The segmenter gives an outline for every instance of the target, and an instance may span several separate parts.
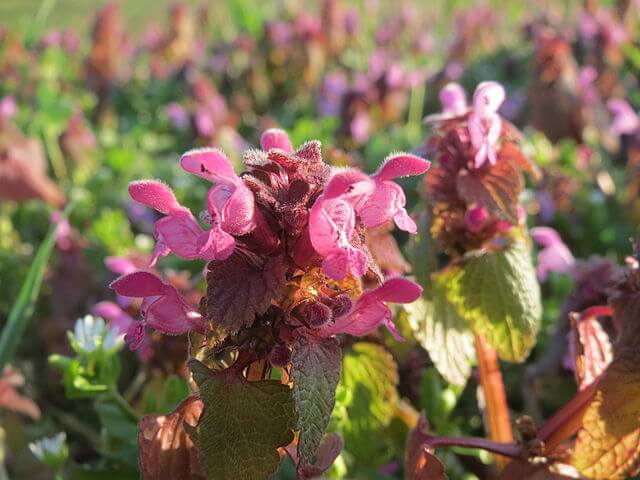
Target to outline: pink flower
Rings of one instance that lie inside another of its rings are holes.
[[[92,307],[92,314],[100,317],[108,321],[111,328],[116,328],[119,334],[126,334],[132,323],[135,322],[133,318],[124,311],[121,307],[114,303],[109,301],[102,301]]]
[[[640,119],[637,114],[629,104],[623,99],[614,98],[607,101],[607,106],[612,116],[611,131],[616,135],[632,134],[637,131],[640,126]]]
[[[322,266],[323,272],[330,277],[341,281],[349,272],[354,275],[361,276],[367,271],[367,257],[363,250],[355,247],[350,243],[355,230],[356,216],[354,208],[350,201],[342,195],[336,198],[328,198],[322,195],[316,201],[310,212],[309,221],[309,231],[311,242],[315,250],[323,257]]]
[[[367,227],[378,227],[392,219],[399,229],[415,234],[417,230],[416,224],[409,216],[405,208],[406,198],[402,189],[398,184],[392,181],[394,178],[419,175],[427,171],[430,166],[430,162],[414,155],[406,154],[395,154],[386,159],[375,174],[370,177],[375,182],[375,189],[357,209],[363,225]]]
[[[473,233],[478,233],[481,231],[490,223],[491,219],[487,210],[483,207],[475,207],[468,210],[465,214],[464,219],[465,225],[468,230]]]
[[[442,88],[439,94],[439,99],[442,105],[442,114],[450,116],[458,116],[464,114],[468,109],[466,97],[466,93],[460,85],[454,82],[450,82]]]
[[[538,254],[537,277],[543,283],[547,278],[550,272],[568,273],[572,272],[575,264],[575,260],[572,254],[561,238],[557,231],[549,227],[536,227],[531,230],[531,235],[534,240],[543,247]]]
[[[128,327],[125,339],[131,350],[137,349],[142,343],[144,339],[144,327],[147,326],[166,334],[177,335],[193,331],[204,333],[206,329],[202,316],[190,305],[186,301],[173,286],[165,283],[158,277],[148,272],[136,272],[123,276],[111,283],[110,287],[121,295],[129,297],[138,297],[143,298],[141,309],[142,322],[131,322]]]
[[[392,320],[393,316],[391,311],[385,302],[400,303],[406,304],[415,301],[422,293],[422,289],[418,284],[403,278],[392,278],[377,288],[365,291],[346,315],[336,318],[334,323],[319,330],[318,334],[322,337],[327,337],[341,333],[345,333],[356,336],[363,336],[370,333],[383,324],[387,327],[392,335],[399,341],[404,341]]]
[[[218,224],[213,224],[211,230],[204,231],[189,210],[178,203],[171,189],[159,181],[144,180],[133,182],[129,185],[129,192],[132,198],[138,202],[153,208],[166,216],[155,223],[156,246],[150,264],[154,265],[159,257],[167,255],[172,252],[185,259],[203,259],[207,260],[224,259],[231,255],[235,244],[233,237],[222,230]]]
[[[4,97],[0,101],[0,120],[9,119],[15,116],[17,112],[17,106],[16,101],[14,96],[9,95]]]
[[[502,125],[501,119],[497,112],[500,106],[505,101],[505,92],[503,87],[496,82],[490,81],[480,83],[474,92],[472,111],[468,120],[468,126],[471,143],[475,150],[474,164],[475,168],[480,168],[487,161],[492,165],[496,163],[497,159],[495,147],[499,139]]]
[[[293,150],[292,144],[287,134],[283,129],[272,128],[267,130],[262,134],[260,142],[261,142],[261,148],[266,151],[273,149],[279,149],[291,154]]]
[[[210,239],[213,247],[219,240],[221,248],[226,248],[226,236],[234,242],[230,235],[239,236],[250,233],[256,227],[255,218],[256,211],[253,194],[240,178],[234,172],[231,164],[222,151],[211,148],[190,150],[180,158],[181,167],[186,171],[206,179],[215,184],[208,192],[207,204],[212,233]],[[228,257],[232,251],[226,252],[223,256],[217,259],[223,259]]]

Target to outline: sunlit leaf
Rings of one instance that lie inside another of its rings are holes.
[[[175,411],[166,416],[150,415],[143,417],[140,423],[138,435],[138,441],[140,452],[140,463],[143,480],[159,480],[167,478],[178,480],[204,479],[195,447],[184,426],[185,423],[191,427],[196,427],[197,423],[202,411],[203,405],[201,401],[195,397],[190,397],[180,404]]]
[[[479,251],[470,253],[466,258],[463,264],[454,266],[438,275],[438,281],[446,286],[446,296],[459,315],[467,321],[475,333],[484,337],[491,346],[496,349],[501,359],[509,361],[520,362],[524,361],[535,343],[542,313],[539,287],[528,249],[522,240],[517,240],[505,249],[494,252]]]
[[[335,339],[326,339],[318,341],[309,340],[303,337],[297,340],[293,347],[291,377],[294,383],[292,395],[295,402],[300,433],[298,452],[299,461],[304,464],[311,462],[316,452],[329,423],[330,416],[335,404],[335,391],[340,378],[341,360],[341,350],[338,343]]]
[[[242,378],[234,371],[229,372],[213,373],[200,363],[194,360],[190,364],[193,375],[200,388],[200,396],[204,404],[204,409],[198,424],[196,444],[200,455],[200,460],[206,471],[208,480],[227,479],[260,480],[268,478],[275,473],[280,462],[280,456],[277,449],[288,445],[294,438],[293,432],[296,426],[295,408],[289,387],[273,380],[249,382]]]

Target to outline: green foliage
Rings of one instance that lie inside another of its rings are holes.
[[[54,245],[56,227],[53,225],[34,257],[31,267],[10,312],[0,338],[0,369],[10,360],[18,347],[28,323],[33,314],[40,290],[46,267]],[[63,218],[67,218],[73,206],[69,205],[63,214]]]
[[[205,405],[204,410],[197,428],[196,443],[198,447],[201,461],[210,480],[237,478],[247,480],[258,480],[268,478],[275,473],[281,460],[276,449],[287,445],[293,440],[293,431],[296,425],[295,405],[289,387],[272,380],[249,382],[239,377],[236,372],[213,373],[202,364],[194,360],[189,363],[194,377],[200,388],[200,396]]]
[[[466,320],[476,334],[483,336],[503,360],[518,362],[524,361],[535,343],[542,313],[539,286],[530,256],[530,252],[523,240],[516,240],[506,248],[495,252],[478,251],[467,254],[462,265],[455,265],[440,274],[439,282],[446,287],[446,298],[454,307],[459,316]]]
[[[358,342],[344,353],[342,378],[340,383],[349,393],[342,403],[346,410],[346,418],[342,432],[345,443],[345,449],[353,458],[356,467],[381,465],[385,460],[385,438],[384,431],[389,425],[395,413],[399,398],[396,388],[398,381],[397,367],[391,355],[381,346],[366,342]]]
[[[321,341],[310,341],[302,337],[295,342],[293,349],[291,377],[294,383],[292,395],[295,403],[298,420],[297,428],[301,431],[298,447],[298,453],[300,460],[304,463],[310,463],[326,431],[335,402],[335,392],[340,378],[341,360],[341,349],[336,339],[329,339]]]
[[[454,307],[446,298],[446,285],[442,284],[440,277],[435,276],[432,291],[432,300],[422,298],[405,307],[415,337],[426,350],[440,373],[447,381],[455,385],[464,385],[471,372],[471,367],[475,357],[473,336],[466,322],[456,311]]]

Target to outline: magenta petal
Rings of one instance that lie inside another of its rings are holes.
[[[134,320],[123,310],[115,303],[107,301],[102,301],[92,307],[92,313],[97,316],[101,317],[109,322],[109,326],[112,328],[117,328],[118,333],[126,333],[130,325]]]
[[[281,149],[290,154],[293,150],[291,142],[286,132],[282,129],[272,128],[265,131],[262,135],[260,141],[262,149],[266,151],[273,149]]]
[[[211,189],[208,196],[208,203],[210,213],[214,214],[213,210],[214,204],[217,211],[221,214],[220,222],[223,229],[227,232],[233,235],[244,235],[251,232],[256,226],[255,200],[252,191],[242,182],[238,182],[233,188],[226,185],[219,185]],[[227,194],[230,188],[232,190],[230,195]]]
[[[365,203],[358,211],[360,217],[363,225],[367,227],[376,227],[382,225],[392,219],[398,211],[398,207],[403,207],[405,202],[404,194],[400,186],[392,182],[387,181],[383,182],[376,182],[376,189],[374,193],[368,197]]]
[[[468,108],[467,106],[466,93],[460,85],[454,82],[450,82],[441,89],[439,95],[439,99],[442,105],[443,114],[448,115],[455,116],[464,114]]]
[[[548,247],[563,243],[562,239],[556,230],[550,227],[533,227],[530,232],[533,239],[539,244],[544,247]]]
[[[348,255],[346,251],[339,251],[330,254],[324,258],[322,264],[322,271],[328,276],[336,280],[342,280],[346,277],[348,266]]]
[[[397,227],[401,230],[413,234],[417,234],[417,226],[415,222],[408,214],[405,208],[399,208],[397,212],[394,216],[394,221]]]
[[[131,273],[118,278],[110,284],[110,288],[114,290],[119,294],[128,297],[145,297],[163,295],[166,290],[166,286],[160,278],[148,272],[140,271]]]
[[[424,173],[430,168],[430,162],[420,157],[414,155],[403,153],[388,156],[373,177],[383,181],[402,177],[419,175]]]
[[[348,168],[339,172],[332,176],[325,186],[323,193],[324,199],[333,199],[342,196],[358,201],[364,198],[375,190],[375,183],[371,180],[369,176],[357,169]]]
[[[163,333],[171,335],[177,335],[189,332],[194,330],[203,333],[204,331],[204,321],[198,312],[190,306],[184,300],[174,287],[168,286],[167,294],[162,296],[147,307],[145,318],[145,323],[150,327]]]
[[[385,304],[380,302],[364,302],[358,301],[350,313],[344,316],[337,318],[333,324],[327,327],[320,329],[319,334],[324,337],[344,333],[356,336],[363,336],[372,332],[387,319],[391,317],[391,312]]]
[[[130,350],[135,350],[139,348],[142,344],[145,338],[144,324],[141,322],[135,321],[130,324],[124,339],[128,346]]]
[[[193,259],[200,258],[199,247],[203,231],[191,213],[186,210],[181,210],[174,213],[157,221],[155,227],[159,242],[161,243],[172,252],[181,257],[187,259]]]
[[[166,185],[161,182],[152,180],[135,181],[130,183],[128,189],[131,198],[138,202],[148,206],[164,214],[168,214],[176,210],[183,208],[176,199],[171,189]]]
[[[218,226],[214,226],[209,230],[201,234],[197,251],[198,257],[207,260],[223,260],[227,258],[232,254],[235,247],[235,239]]]
[[[104,259],[105,266],[112,272],[116,273],[121,275],[134,272],[138,269],[131,260],[126,257],[109,256]]]
[[[419,298],[423,290],[421,286],[416,283],[401,277],[395,277],[387,280],[380,286],[375,289],[365,292],[362,297],[367,296],[376,300],[395,303],[401,303],[405,304],[413,302]]]
[[[475,91],[473,97],[473,111],[482,118],[486,118],[496,113],[506,98],[504,87],[495,81],[487,81],[479,83]]]
[[[183,169],[188,172],[214,182],[219,182],[228,179],[236,177],[231,164],[224,153],[220,150],[213,148],[203,148],[189,151],[182,155],[180,162]]]

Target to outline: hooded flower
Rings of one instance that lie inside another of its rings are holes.
[[[402,278],[392,278],[377,288],[366,291],[362,294],[348,313],[335,319],[334,323],[319,330],[319,336],[326,337],[341,333],[345,333],[356,336],[363,336],[372,332],[381,325],[385,325],[393,336],[400,341],[404,341],[392,320],[393,316],[391,311],[385,302],[400,303],[406,304],[415,301],[422,294],[422,288],[412,281]]]
[[[572,272],[575,262],[574,257],[557,232],[553,229],[549,227],[536,227],[531,230],[531,235],[534,240],[543,247],[538,256],[537,274],[540,281],[545,281],[550,272],[568,273]]]
[[[500,136],[502,124],[500,117],[497,113],[499,108],[505,99],[505,92],[503,87],[496,82],[490,81],[479,83],[476,89],[473,98],[472,110],[468,120],[468,126],[471,142],[475,150],[474,164],[475,168],[480,168],[487,161],[493,165],[497,162],[497,157],[495,148]]]
[[[133,199],[166,215],[155,224],[157,242],[151,264],[155,264],[158,257],[173,253],[187,259],[223,260],[230,256],[235,246],[235,240],[232,235],[243,235],[250,232],[255,226],[254,217],[254,202],[252,193],[234,173],[231,165],[222,152],[214,149],[200,149],[185,153],[180,160],[182,167],[187,171],[216,183],[209,191],[207,197],[208,220],[210,225],[209,230],[203,230],[189,210],[178,203],[172,191],[159,181],[144,181],[132,182],[129,187],[130,194]]]
[[[366,272],[366,256],[362,250],[352,245],[351,240],[355,230],[356,213],[362,225],[369,228],[378,227],[393,219],[400,229],[413,233],[417,232],[415,222],[410,218],[405,208],[406,198],[401,187],[391,180],[403,176],[418,175],[425,172],[429,167],[430,163],[422,158],[407,154],[399,154],[388,157],[375,174],[370,177],[357,170],[348,169],[335,174],[325,187],[323,195],[318,198],[310,213],[309,230],[312,246],[323,258],[323,272],[332,278],[341,280],[349,272],[360,277]]]
[[[205,325],[201,315],[190,305],[186,301],[173,286],[165,283],[159,278],[148,272],[135,272],[121,277],[111,283],[110,287],[121,295],[129,297],[138,297],[143,298],[141,309],[142,322],[130,322],[125,339],[132,350],[138,348],[144,339],[144,327],[148,326],[163,333],[171,335],[177,335],[193,331],[204,333]]]
[[[640,126],[640,118],[630,105],[624,99],[613,98],[608,101],[607,104],[608,109],[612,116],[611,131],[616,135],[625,135],[632,134],[637,131]]]
[[[356,222],[356,215],[353,206],[348,199],[342,197],[334,198],[328,198],[321,196],[315,203],[310,213],[309,220],[309,230],[312,246],[323,258],[322,267],[325,274],[332,278],[339,280],[344,279],[348,273],[358,276],[365,275],[367,264],[367,257],[364,251],[352,245],[351,241],[354,234]]]
[[[392,219],[399,229],[415,234],[417,230],[416,224],[409,216],[405,208],[406,198],[401,187],[391,180],[401,177],[420,175],[428,170],[430,162],[414,155],[404,154],[398,154],[388,157],[375,174],[370,177],[375,183],[374,191],[357,211],[366,227],[377,227]]]

